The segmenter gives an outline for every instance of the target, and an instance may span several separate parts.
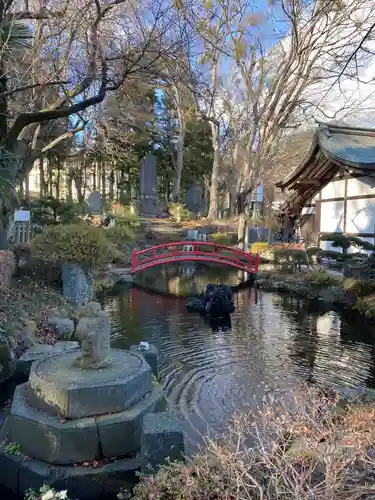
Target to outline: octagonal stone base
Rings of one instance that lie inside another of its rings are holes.
[[[1,440],[17,443],[24,454],[30,457],[52,464],[73,464],[98,459],[103,456],[108,458],[126,456],[138,450],[141,445],[143,416],[148,413],[160,411],[163,399],[162,391],[158,388],[129,409],[118,413],[97,417],[90,417],[74,420],[63,420],[58,417],[49,415],[26,406],[25,395],[27,388],[27,384],[22,384],[16,389],[11,409],[7,418],[5,429],[6,435],[0,434]]]
[[[68,490],[69,498],[78,498],[82,500],[99,500],[110,497],[115,499],[121,488],[131,489],[137,482],[137,473],[141,468],[141,460],[137,458],[131,459],[116,460],[101,467],[79,466],[52,466],[40,461],[31,459],[22,454],[20,455],[8,454],[3,447],[0,447],[0,484],[18,494],[22,499],[29,488],[37,492],[42,485],[47,485],[59,491]]]
[[[41,410],[52,415],[58,415],[65,418],[80,418],[119,412],[127,409],[132,405],[140,401],[144,396],[152,391],[151,368],[141,355],[122,350],[112,349],[112,363],[110,367],[98,370],[87,370],[73,366],[74,361],[81,351],[73,351],[48,357],[34,362],[31,369],[27,394],[27,404],[33,408]]]

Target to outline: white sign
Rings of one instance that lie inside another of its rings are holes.
[[[16,210],[14,213],[14,221],[17,222],[30,222],[30,211],[28,210]]]

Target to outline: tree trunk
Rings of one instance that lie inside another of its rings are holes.
[[[179,125],[179,132],[177,144],[176,176],[172,194],[173,201],[178,202],[180,198],[181,184],[182,175],[184,159],[185,131],[186,131],[185,116],[183,108],[183,97],[180,90],[177,86],[173,86],[175,97],[175,102],[178,115]]]
[[[44,158],[42,155],[39,159],[39,186],[40,196],[41,198],[45,198],[47,196],[46,183],[44,171]]]
[[[214,152],[212,172],[211,176],[210,193],[209,208],[208,219],[214,220],[217,218],[218,206],[217,202],[218,182],[221,157],[220,147],[221,143],[219,125],[210,121],[213,148]]]
[[[66,179],[67,185],[67,200],[70,204],[71,203],[73,202],[73,171],[72,167],[69,167],[67,173]]]
[[[49,196],[52,197],[53,197],[53,169],[52,164],[51,157],[48,157],[47,165],[48,177],[48,188]]]
[[[102,157],[100,158],[101,168],[101,192],[103,201],[106,201],[106,163],[104,158]]]
[[[60,192],[61,174],[62,167],[61,164],[61,159],[59,155],[57,158],[57,173],[55,189],[56,193],[56,199],[60,200]]]
[[[112,166],[112,168],[110,174],[109,192],[109,199],[112,203],[114,199],[114,192],[115,176],[114,171]]]
[[[247,226],[246,201],[246,193],[240,193],[237,198],[237,207],[239,216],[238,223],[238,232],[237,239],[238,247],[244,251],[246,250],[247,236],[246,238]]]

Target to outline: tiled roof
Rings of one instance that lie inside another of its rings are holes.
[[[359,131],[356,134],[354,130],[349,131],[337,129],[337,130],[324,126],[320,126],[318,130],[318,138],[319,144],[325,154],[333,159],[338,159],[349,167],[375,168],[375,129],[372,135],[365,135]]]
[[[285,204],[287,208],[295,213],[299,213],[308,200],[312,198],[340,172],[346,171],[352,173],[375,176],[375,129],[365,129],[355,128],[343,125],[329,124],[320,124],[315,133],[312,145],[308,154],[304,160],[285,181],[278,183],[277,187],[288,190],[288,197]]]

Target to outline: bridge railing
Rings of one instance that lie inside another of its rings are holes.
[[[258,272],[259,264],[259,255],[255,255],[243,251],[239,249],[211,242],[182,241],[165,244],[155,246],[138,251],[135,248],[132,253],[132,272],[136,272],[141,267],[150,267],[153,262],[160,262],[164,259],[179,260],[183,261],[184,256],[188,261],[190,257],[194,256],[196,260],[202,259],[202,261],[216,262],[235,266],[236,268],[240,264],[245,267],[251,272]]]

